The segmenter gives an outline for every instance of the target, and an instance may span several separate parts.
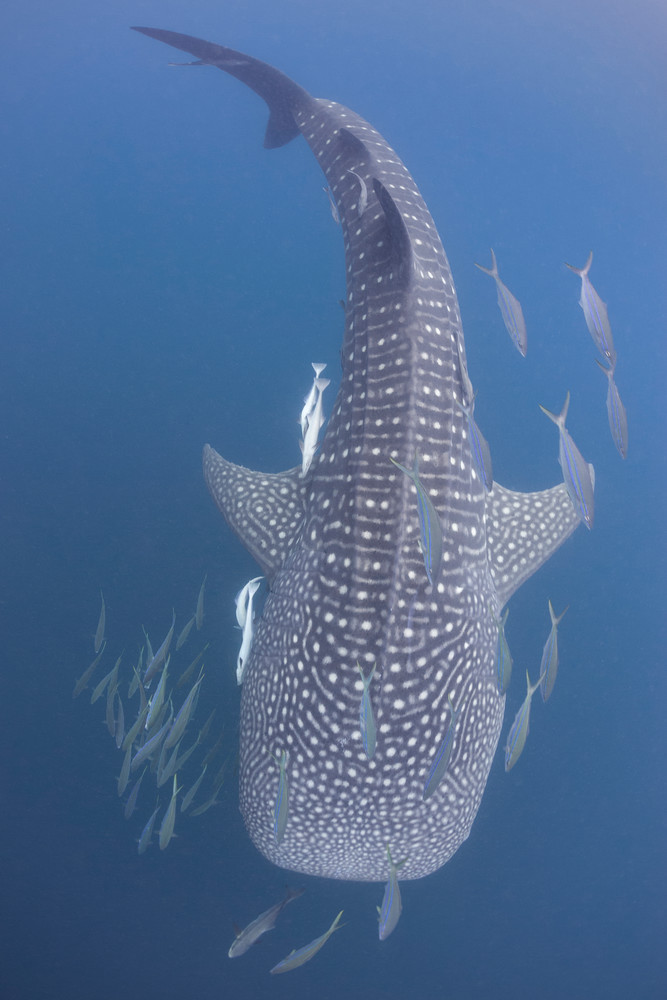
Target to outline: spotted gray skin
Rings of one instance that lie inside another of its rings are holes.
[[[498,694],[495,667],[500,609],[514,591],[575,529],[579,520],[562,485],[537,494],[517,494],[496,484],[487,495],[472,462],[465,413],[470,389],[458,303],[447,259],[430,215],[409,172],[374,128],[346,107],[312,97],[275,69],[234,51],[183,35],[143,28],[139,29],[243,80],[266,100],[271,112],[264,146],[279,146],[302,133],[323,170],[339,212],[345,248],[347,285],[341,385],[319,454],[304,480],[298,470],[264,475],[227,462],[206,445],[203,458],[206,481],[221,512],[259,564],[271,588],[256,632],[241,695],[240,805],[249,834],[262,854],[281,867],[339,879],[385,881],[387,846],[406,860],[401,879],[414,879],[439,869],[467,838],[487,780],[503,721],[504,698]],[[443,523],[443,560],[435,590],[429,585],[419,547],[419,520],[412,485],[389,457],[408,467],[418,449],[421,479]],[[360,662],[366,674],[377,661],[373,700],[377,726],[377,748],[372,760],[366,758],[359,729]],[[279,775],[268,752],[289,751],[290,807],[285,839],[275,844],[273,818]],[[459,720],[448,770],[435,794],[423,803],[423,787],[451,720],[450,698]],[[368,201],[360,212],[361,177]]]

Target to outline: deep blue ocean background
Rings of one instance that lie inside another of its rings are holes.
[[[667,996],[665,453],[667,210],[667,13],[660,2],[485,0],[465,5],[427,0],[281,0],[91,2],[29,0],[4,10],[1,74],[0,453],[2,560],[0,998],[312,998],[661,998]],[[217,705],[227,753],[235,751],[238,711],[233,596],[256,568],[215,510],[200,473],[203,442],[247,466],[276,472],[299,462],[297,419],[315,360],[337,377],[344,275],[341,232],[332,222],[317,166],[302,139],[274,152],[261,148],[267,113],[255,94],[213,69],[172,69],[167,62],[187,57],[127,29],[138,23],[190,33],[245,51],[278,67],[315,95],[346,103],[380,130],[410,168],[437,223],[457,284],[480,426],[490,442],[497,480],[514,489],[542,489],[559,481],[556,429],[539,413],[538,402],[556,411],[572,391],[568,428],[597,473],[595,527],[578,532],[512,600],[507,632],[515,663],[504,733],[523,697],[525,667],[535,677],[549,626],[547,602],[570,609],[560,628],[560,675],[549,705],[535,699],[528,748],[509,776],[498,753],[471,837],[447,866],[427,879],[403,884],[403,917],[391,938],[379,943],[375,913],[383,887],[289,876],[260,857],[244,832],[233,774],[222,788],[221,804],[198,819],[179,819],[171,847],[137,856],[135,840],[155,801],[148,785],[135,816],[126,823],[114,786],[121,758],[103,726],[104,703],[71,698],[73,683],[90,661],[101,587],[107,602],[106,670],[123,649],[127,671],[145,626],[159,642],[174,609],[183,625],[207,573],[207,619],[198,641],[212,641],[198,719]],[[592,282],[608,304],[618,352],[617,382],[631,422],[628,460],[620,461],[606,425],[605,386],[578,302],[580,282],[562,263],[582,265],[593,248]],[[503,329],[492,283],[472,262],[488,263],[493,245],[503,278],[523,304],[529,330],[529,355],[522,361]],[[281,897],[287,881],[308,891],[249,954],[233,962],[226,957],[234,931]],[[267,975],[273,963],[326,928],[340,908],[347,924],[310,964],[283,978]]]

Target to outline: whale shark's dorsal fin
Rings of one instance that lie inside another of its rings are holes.
[[[184,34],[158,29],[134,26],[134,30],[196,56],[198,61],[195,65],[212,65],[228,73],[244,83],[266,101],[270,112],[264,143],[265,148],[276,148],[286,144],[301,133],[294,117],[296,108],[303,109],[314,102],[310,94],[278,70],[271,66],[235,50]]]
[[[308,480],[301,477],[301,466],[275,475],[253,471],[224,460],[210,445],[204,445],[203,466],[205,480],[218,507],[231,528],[258,563],[270,584],[296,541],[303,524],[305,498]]]
[[[501,608],[522,583],[530,577],[576,529],[580,520],[563,484],[539,492],[525,493],[509,490],[494,482],[492,491],[486,496],[486,526],[488,559]]]
[[[411,239],[404,219],[394,200],[386,188],[378,179],[373,178],[373,188],[384,213],[390,236],[396,265],[401,282],[405,285],[409,284],[413,263],[413,251]]]

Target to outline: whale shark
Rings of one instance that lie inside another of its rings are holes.
[[[580,521],[563,483],[541,492],[520,493],[483,479],[472,452],[470,413],[474,399],[457,296],[447,257],[431,215],[409,171],[381,135],[358,114],[330,100],[315,98],[277,69],[232,49],[171,31],[141,27],[136,30],[194,56],[193,65],[217,67],[248,86],[266,102],[270,113],[263,146],[271,150],[302,135],[323,171],[340,220],[347,269],[340,387],[320,446],[305,477],[300,468],[262,473],[227,461],[207,444],[202,455],[205,480],[219,510],[260,567],[269,588],[243,675],[240,716],[239,804],[247,830],[260,853],[282,868],[335,879],[386,882],[388,853],[405,859],[401,879],[420,879],[444,865],[469,835],[490,772],[503,721],[505,698],[497,682],[498,622],[509,598],[574,531]],[[374,752],[369,756],[359,723],[363,697],[375,728]],[[426,785],[444,744],[447,750],[446,770],[434,788]]]

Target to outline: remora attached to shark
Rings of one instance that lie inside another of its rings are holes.
[[[206,482],[222,514],[261,567],[270,587],[241,688],[240,805],[251,838],[267,859],[284,868],[339,879],[385,881],[387,850],[406,859],[401,878],[419,878],[441,867],[468,836],[483,793],[500,734],[505,698],[498,693],[495,661],[501,608],[580,523],[563,484],[539,493],[521,494],[495,484],[487,494],[472,459],[465,407],[472,403],[461,321],[450,268],[435,225],[408,170],[378,132],[355,113],[331,101],[314,98],[276,69],[234,50],[170,31],[138,28],[143,33],[194,55],[197,64],[217,66],[246,84],[267,102],[270,114],[264,145],[272,149],[302,134],[324,172],[340,216],[345,248],[347,284],[341,385],[319,454],[305,479],[298,468],[280,474],[261,474],[227,462],[207,444],[203,457]],[[425,570],[414,484],[389,459],[410,469],[418,451],[420,481],[442,523],[441,567],[431,586]],[[360,664],[367,675],[376,664],[371,693],[377,731],[376,753],[368,760],[359,729]],[[284,837],[276,844],[274,817],[279,775],[273,759],[288,753],[289,810]],[[456,724],[448,767],[434,794],[423,801],[425,782],[455,712]]]

